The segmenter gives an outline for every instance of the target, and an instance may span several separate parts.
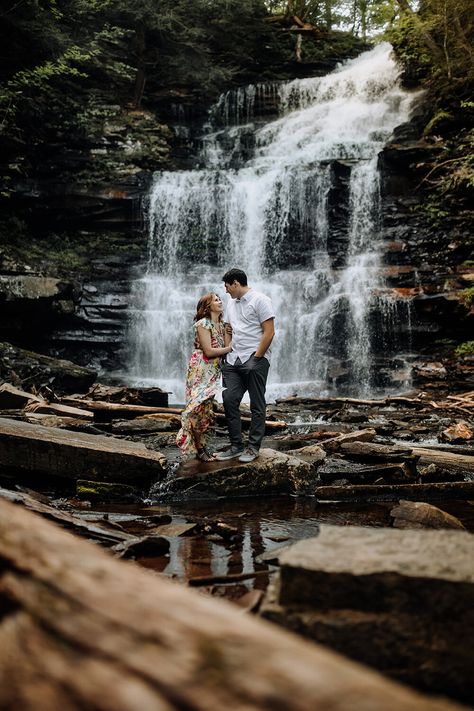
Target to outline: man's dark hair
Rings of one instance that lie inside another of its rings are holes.
[[[241,286],[247,286],[247,276],[245,272],[237,268],[233,268],[225,273],[222,278],[223,283],[231,284],[235,281],[238,281]]]

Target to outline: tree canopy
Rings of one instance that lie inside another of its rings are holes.
[[[337,55],[334,44],[327,44],[327,38],[333,30],[341,36],[375,41],[380,37],[389,38],[406,68],[408,77],[428,87],[435,108],[425,130],[428,136],[444,130],[457,131],[462,123],[463,156],[472,141],[474,70],[474,9],[471,0],[192,0],[73,0],[5,0],[0,15],[0,35],[3,59],[0,65],[0,129],[4,137],[4,153],[8,156],[9,146],[16,141],[49,142],[66,134],[73,143],[87,128],[91,114],[100,111],[97,100],[136,108],[153,103],[153,96],[170,89],[204,94],[209,100],[233,81],[265,80],[271,77],[271,66],[294,60],[324,59],[327,54]],[[454,181],[465,185],[469,172],[464,162]],[[349,56],[348,44],[344,45],[340,56]]]

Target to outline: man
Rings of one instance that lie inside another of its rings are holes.
[[[232,328],[232,351],[227,354],[223,369],[223,401],[231,445],[229,449],[216,455],[219,460],[238,458],[242,462],[250,462],[257,458],[265,430],[265,413],[266,409],[265,394],[266,382],[269,368],[270,346],[274,336],[274,313],[271,301],[268,297],[248,286],[246,273],[239,269],[231,269],[223,277],[226,292],[231,296],[224,315],[224,321]],[[240,403],[247,390],[250,397],[251,421],[247,448],[244,450],[241,431]]]

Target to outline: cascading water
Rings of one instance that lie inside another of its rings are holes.
[[[380,195],[378,155],[396,126],[408,121],[414,96],[399,86],[399,69],[386,43],[345,64],[326,77],[247,87],[223,95],[211,113],[194,170],[157,173],[149,197],[149,262],[146,276],[135,283],[133,319],[130,334],[133,379],[144,384],[157,384],[172,391],[172,401],[183,401],[185,368],[191,347],[193,312],[199,296],[211,290],[223,294],[222,273],[234,265],[247,271],[250,284],[272,297],[277,317],[268,395],[324,393],[341,382],[347,391],[361,395],[370,392],[376,384],[374,361],[376,346],[387,341],[387,330],[393,320],[393,304],[387,307],[380,267]],[[266,102],[279,110],[279,118],[266,123],[254,116]],[[372,314],[378,313],[376,327]]]

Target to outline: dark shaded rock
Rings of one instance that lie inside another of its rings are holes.
[[[84,479],[103,482],[137,482],[147,484],[165,476],[166,459],[161,453],[149,451],[142,443],[134,443],[109,437],[69,431],[0,418],[0,464],[8,471],[13,471],[19,476],[38,477],[43,483],[47,477],[77,480]]]
[[[322,525],[319,536],[287,547],[279,554],[280,578],[270,588],[261,610],[263,616],[364,663],[369,664],[397,679],[433,693],[445,693],[467,702],[473,701],[474,689],[472,676],[473,650],[470,642],[474,629],[474,576],[472,564],[474,553],[474,536],[462,531],[410,531],[328,526]]]
[[[161,536],[148,536],[150,535],[139,538],[116,545],[113,549],[118,557],[128,558],[156,556],[163,555],[169,552],[170,545],[169,541]]]
[[[96,379],[97,373],[90,368],[82,367],[66,360],[54,358],[22,349],[7,343],[0,343],[0,378],[18,385],[29,388],[33,386],[40,388],[48,386],[61,393],[67,393],[87,390]]]
[[[386,464],[382,462],[375,465],[366,465],[333,458],[325,461],[318,469],[318,474],[322,484],[331,483],[340,485],[340,481],[343,477],[347,484],[368,483],[393,483],[409,481],[414,479],[412,470],[403,462]],[[379,477],[383,477],[383,482],[378,482]]]

